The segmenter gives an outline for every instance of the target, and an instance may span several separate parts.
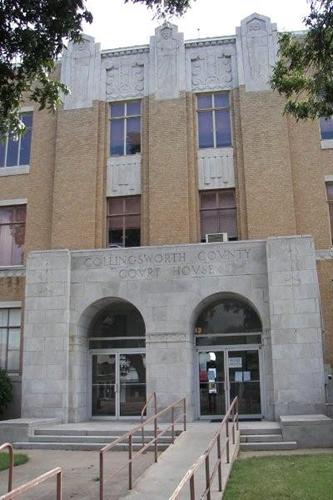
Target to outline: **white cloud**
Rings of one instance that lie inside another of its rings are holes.
[[[302,19],[310,9],[306,0],[197,0],[183,18],[171,18],[172,22],[178,25],[180,31],[184,33],[186,39],[234,34],[240,20],[254,12],[268,16],[277,23],[279,31],[303,30]],[[154,32],[160,21],[152,19],[152,12],[142,5],[125,4],[123,0],[87,0],[87,6],[94,16],[93,24],[84,26],[84,32],[95,37],[96,41],[101,43],[103,49],[128,46],[139,44],[148,44],[150,37]]]

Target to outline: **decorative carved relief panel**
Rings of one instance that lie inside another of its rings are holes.
[[[64,97],[64,109],[74,109],[87,107],[91,107],[94,100],[99,98],[100,63],[100,46],[94,42],[94,38],[83,34],[83,40],[79,43],[69,43],[68,49],[63,52],[61,64],[61,81],[67,85],[72,93]]]
[[[106,96],[107,100],[112,100],[123,99],[133,97],[140,97],[144,95],[144,64],[134,60],[131,58],[119,58],[106,68]]]
[[[233,158],[233,148],[213,149],[198,150],[198,168],[199,190],[228,188],[235,187],[234,165]]]
[[[193,90],[201,90],[232,87],[233,77],[231,55],[225,55],[221,52],[205,50],[207,51],[191,59],[191,84]]]
[[[186,48],[187,80],[187,89],[194,91],[216,90],[234,88],[237,81],[237,75],[235,57],[235,49],[233,44],[216,44],[212,45],[208,42],[197,46],[194,44]]]
[[[137,194],[141,194],[141,156],[140,154],[126,156],[114,157],[109,158],[107,169],[107,185],[106,194],[108,197],[115,196],[124,196]]]
[[[271,23],[270,18],[256,14],[253,14],[241,21],[241,27],[236,29],[237,35],[237,45],[238,67],[240,78],[240,84],[245,84],[247,91],[257,91],[270,89],[269,81],[272,73],[272,68],[275,63],[277,54],[277,30],[276,25]]]
[[[180,91],[185,90],[185,54],[183,34],[179,33],[176,25],[166,22],[155,30],[155,36],[151,37],[150,46],[150,65],[149,88],[149,93],[154,94],[157,99],[166,99],[177,98]]]

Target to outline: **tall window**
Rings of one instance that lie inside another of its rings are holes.
[[[205,241],[205,236],[206,234],[227,232],[229,240],[238,240],[237,229],[235,191],[234,189],[224,189],[222,190],[210,191],[210,190],[200,192],[200,207],[201,229],[201,235],[202,241]]]
[[[140,153],[141,149],[141,101],[130,101],[126,102],[122,102],[112,103],[110,106],[110,155],[115,156],[130,155]]]
[[[327,198],[329,211],[330,219],[331,232],[332,242],[333,244],[333,182],[328,182],[327,184],[326,182]]]
[[[199,148],[218,148],[231,146],[232,142],[231,133],[229,95],[228,93],[214,93],[210,94],[203,94],[197,96],[198,131],[199,141]]]
[[[320,121],[321,140],[326,140],[333,139],[333,119],[331,118],[321,118]]]
[[[118,197],[108,199],[108,245],[111,246],[131,247],[140,246],[140,196],[131,196],[127,197]]]
[[[18,205],[16,206],[6,206],[0,207],[0,266],[15,265],[19,265],[23,263],[23,257],[25,234],[26,206],[24,205]]]
[[[0,309],[0,367],[10,372],[19,372],[20,368],[20,356],[21,334],[21,309],[17,308],[9,309]]]
[[[21,166],[30,164],[32,129],[32,112],[21,113],[21,118],[26,127],[25,133],[21,136],[15,137],[10,134],[0,141],[0,167],[10,167]]]

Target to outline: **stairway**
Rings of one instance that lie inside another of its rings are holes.
[[[244,422],[240,424],[240,451],[269,451],[292,450],[297,448],[297,441],[284,441],[279,423],[275,422]]]
[[[49,428],[39,428],[35,429],[34,434],[30,437],[28,441],[22,442],[15,442],[13,446],[17,449],[37,449],[60,450],[99,450],[105,445],[111,443],[127,431],[122,430],[72,429],[64,429],[51,427]],[[158,440],[158,451],[164,451],[171,443],[171,432],[167,432]],[[142,439],[141,434],[137,433],[133,438],[133,450],[139,450],[142,446]],[[124,442],[117,444],[112,451],[128,451],[128,443]],[[146,443],[153,439],[154,435],[152,431],[147,430],[144,434],[144,438]],[[154,447],[152,446],[147,449],[153,451]],[[176,435],[181,433],[177,430]]]

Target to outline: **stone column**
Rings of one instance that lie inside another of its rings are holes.
[[[320,300],[313,239],[309,236],[298,236],[283,238],[268,238],[267,243],[267,263],[269,290],[269,302],[271,322],[271,336],[275,415],[276,419],[279,415],[297,414],[323,413],[325,400],[324,391],[324,373],[321,329]]]
[[[64,422],[68,421],[69,338],[70,269],[70,253],[67,249],[58,251],[32,252],[27,259],[26,274],[26,290],[24,328],[23,368],[22,381],[22,417],[28,418],[47,417],[58,417]]]

